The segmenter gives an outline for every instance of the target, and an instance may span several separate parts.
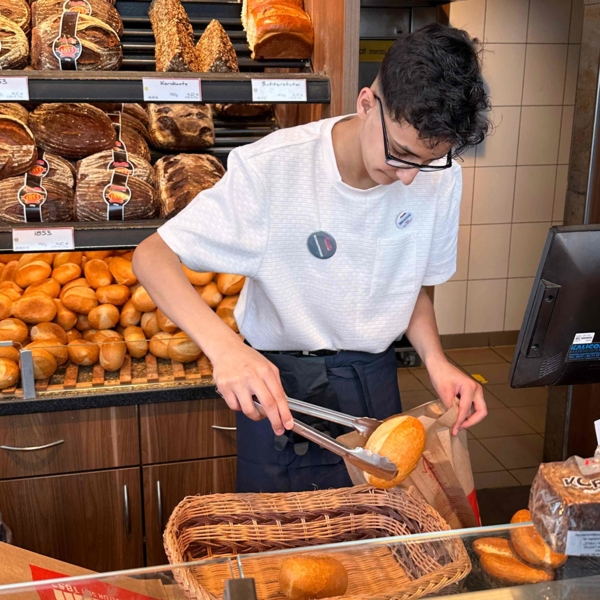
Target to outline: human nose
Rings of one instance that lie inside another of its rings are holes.
[[[405,185],[409,185],[412,183],[419,172],[419,169],[415,168],[411,169],[397,169],[396,173],[398,180],[402,182]]]

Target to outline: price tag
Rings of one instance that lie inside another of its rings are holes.
[[[66,251],[74,249],[74,228],[20,228],[12,230],[13,247],[13,251],[17,252],[40,251],[48,251],[57,250]]]
[[[0,76],[0,100],[5,101],[29,101],[28,77]]]
[[[252,79],[252,102],[276,102],[307,102],[307,88],[305,79]]]
[[[600,556],[600,531],[567,531],[566,554],[570,556]]]
[[[202,101],[201,85],[201,79],[173,79],[143,78],[143,95],[144,101],[175,102],[198,102]]]

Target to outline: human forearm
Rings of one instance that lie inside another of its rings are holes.
[[[427,367],[428,367],[437,361],[446,360],[442,347],[436,322],[435,315],[432,302],[423,287],[420,292],[408,327],[406,332],[406,336],[409,340]]]

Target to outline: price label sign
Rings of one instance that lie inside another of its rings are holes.
[[[28,77],[0,76],[0,100],[5,101],[29,101]]]
[[[306,79],[252,79],[252,101],[255,102],[275,103],[284,102],[307,102],[307,94]]]
[[[143,95],[144,101],[173,102],[202,102],[201,83],[201,79],[173,79],[143,78]]]
[[[13,251],[18,252],[41,251],[53,251],[55,250],[66,251],[74,249],[74,228],[20,228],[12,230]]]

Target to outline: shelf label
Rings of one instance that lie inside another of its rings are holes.
[[[252,79],[252,102],[307,102],[307,92],[306,79]]]
[[[0,100],[5,101],[29,101],[28,77],[1,76],[0,79]]]
[[[143,97],[144,101],[174,102],[202,102],[201,83],[201,79],[173,79],[143,78]]]
[[[74,229],[67,227],[65,228],[21,228],[12,230],[13,251],[18,252],[62,250],[63,251],[74,250]]]

